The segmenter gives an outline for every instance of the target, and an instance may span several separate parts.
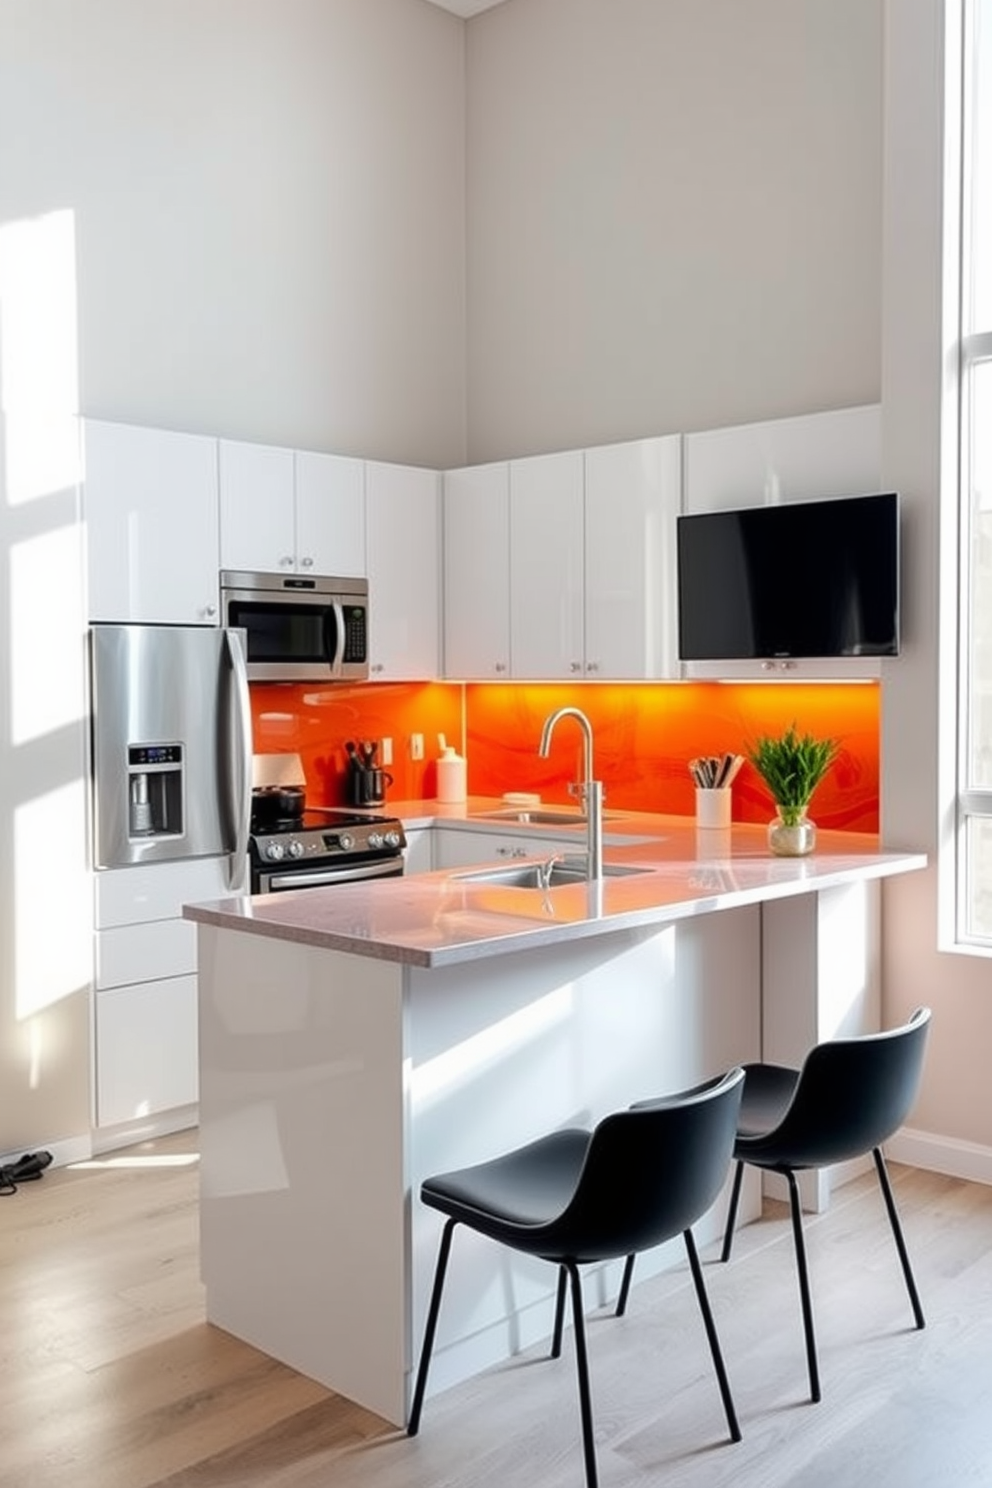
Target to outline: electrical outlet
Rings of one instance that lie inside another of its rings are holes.
[[[411,759],[414,761],[421,761],[424,757],[424,738],[422,733],[412,733],[410,739],[410,747]]]
[[[391,765],[393,761],[392,737],[383,737],[380,742],[380,748],[379,752],[381,763],[385,766]]]

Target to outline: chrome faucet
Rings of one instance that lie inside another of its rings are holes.
[[[562,707],[549,716],[544,723],[538,752],[541,758],[548,758],[553,733],[556,725],[564,716],[574,717],[583,731],[583,779],[579,784],[569,784],[569,792],[577,797],[582,804],[587,821],[587,879],[592,882],[603,877],[602,830],[602,812],[603,790],[602,782],[593,779],[593,731],[588,717],[576,707]]]

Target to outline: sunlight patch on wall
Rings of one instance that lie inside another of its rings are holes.
[[[12,545],[10,552],[9,629],[11,640],[11,744],[22,745],[80,720],[85,713],[84,644],[81,537],[78,528],[69,525]]]
[[[13,819],[14,869],[14,927],[15,1013],[18,1020],[26,1019],[89,984],[91,973],[91,912],[85,844],[85,788],[81,779],[41,795],[15,808]],[[32,1052],[32,1078],[40,1079],[45,1050]]]
[[[525,1007],[424,1062],[411,1071],[409,1087],[413,1104],[421,1108],[478,1077],[479,1072],[532,1043],[535,1038],[562,1023],[570,1016],[573,1006],[572,989],[570,984],[541,997]]]

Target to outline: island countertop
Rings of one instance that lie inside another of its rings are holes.
[[[871,834],[820,831],[815,852],[803,858],[774,857],[767,849],[765,827],[739,823],[724,831],[699,830],[691,818],[625,812],[610,819],[605,826],[606,863],[639,870],[589,883],[581,882],[540,890],[473,881],[465,867],[394,878],[184,906],[185,918],[221,928],[422,967],[439,967],[636,928],[924,868],[925,853],[884,849]],[[496,817],[471,800],[465,807],[433,809],[433,803],[401,803],[395,810],[408,827],[437,825],[489,832],[519,829],[522,846],[537,826]],[[578,825],[556,833],[543,826],[537,836],[560,836],[562,850],[571,854],[583,850],[585,831]],[[549,853],[535,844],[532,861],[544,861]]]

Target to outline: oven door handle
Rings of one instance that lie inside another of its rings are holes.
[[[396,867],[390,868],[382,862],[341,868],[336,870],[291,872],[266,875],[269,891],[285,890],[294,888],[317,887],[338,883],[354,882],[359,880],[401,876],[403,871],[403,861],[401,857]]]

